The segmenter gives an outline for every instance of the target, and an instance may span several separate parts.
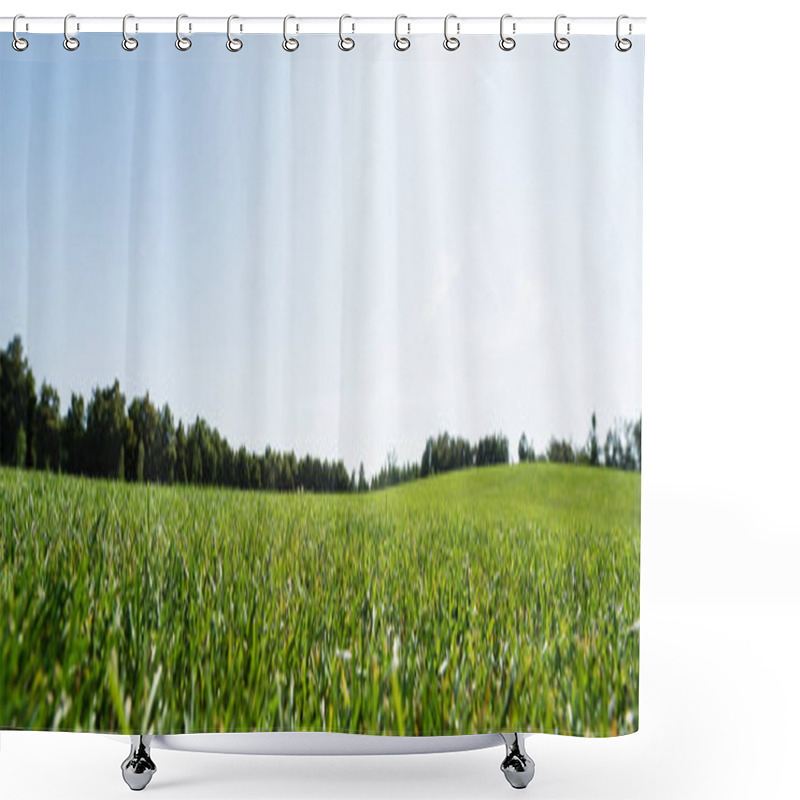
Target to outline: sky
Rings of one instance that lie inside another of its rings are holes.
[[[119,34],[85,34],[77,52],[64,51],[62,35],[30,34],[28,51],[16,53],[4,33],[0,38],[0,346],[20,334],[39,385],[44,378],[58,389],[64,413],[72,390],[86,395],[118,378],[128,399],[146,392],[186,422],[201,415],[236,447],[293,449],[377,471],[392,449],[400,462],[419,460],[427,437],[444,430],[473,439],[497,431],[509,436],[512,453],[523,430],[540,451],[552,435],[584,443],[593,410],[601,428],[641,414],[641,136],[643,40],[624,55],[613,49],[614,36],[573,36],[570,51],[557,53],[549,36],[520,37],[516,50],[503,52],[494,36],[464,36],[458,52],[445,52],[439,35],[416,35],[408,52],[397,52],[386,35],[360,35],[352,52],[339,51],[336,35],[306,35],[295,53],[284,52],[275,34],[248,35],[239,54],[226,51],[224,34],[198,34],[190,51],[178,52],[171,34],[143,34],[136,52],[122,50]]]

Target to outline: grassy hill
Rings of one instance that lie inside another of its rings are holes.
[[[544,464],[525,464],[456,472],[365,495],[292,495],[195,488],[142,486],[0,469],[0,727],[163,733],[266,730],[323,730],[362,733],[462,733],[521,730],[601,735],[629,732],[638,728],[639,507],[640,475],[613,470]]]

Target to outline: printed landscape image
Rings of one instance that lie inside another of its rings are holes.
[[[639,584],[641,420],[617,423],[602,436],[592,415],[585,443],[551,439],[539,453],[524,433],[513,450],[502,432],[473,441],[439,432],[419,444],[420,459],[399,465],[391,450],[383,467],[368,477],[364,467],[292,452],[236,450],[202,417],[187,425],[146,396],[127,399],[116,382],[85,397],[73,393],[65,411],[57,391],[45,381],[38,385],[19,336],[11,339],[0,361],[0,727],[127,732],[321,731],[422,735],[515,730],[602,736],[632,732],[638,728]]]
[[[610,98],[606,69],[549,69],[514,69],[493,38],[450,55],[431,39],[402,56],[366,40],[351,57],[321,39],[288,57],[275,37],[256,37],[235,57],[220,42],[182,53],[165,39],[156,56],[126,54],[110,33],[68,54],[59,35],[3,57],[0,159],[0,727],[126,733],[305,731],[432,735],[520,731],[609,737],[638,729],[642,311],[640,70],[613,70],[622,90]],[[576,125],[603,132],[578,137]]]

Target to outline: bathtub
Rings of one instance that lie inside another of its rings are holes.
[[[132,790],[140,791],[148,785],[157,769],[151,751],[158,749],[202,753],[255,755],[304,756],[400,755],[469,751],[504,745],[506,754],[499,767],[512,787],[523,790],[534,777],[535,765],[525,749],[525,739],[529,734],[515,732],[470,735],[418,736],[363,735],[314,732],[257,732],[248,733],[152,735],[134,735],[130,737],[130,752],[121,765],[123,779]]]

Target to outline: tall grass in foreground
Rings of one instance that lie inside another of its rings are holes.
[[[515,730],[600,735],[630,732],[638,728],[639,474],[544,463],[461,471],[367,495],[282,495],[180,487],[148,487],[0,469],[0,727],[161,733],[270,730],[319,730],[360,733],[444,734]]]

